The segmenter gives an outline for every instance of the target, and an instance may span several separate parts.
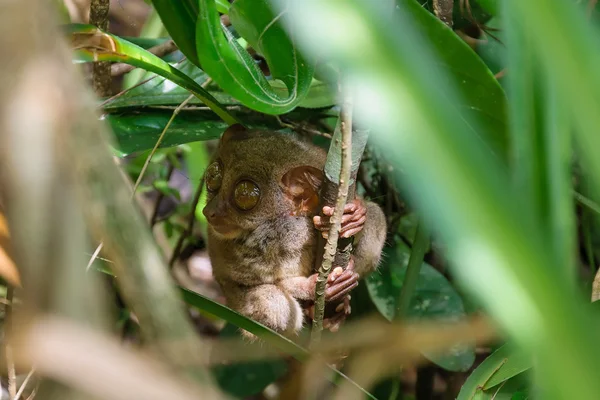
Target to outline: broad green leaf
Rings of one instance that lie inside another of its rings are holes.
[[[478,41],[476,45],[476,51],[491,71],[496,74],[505,69],[507,60],[505,38],[505,31],[498,28],[502,27],[502,16],[497,16],[490,20],[486,25],[494,31],[490,32],[494,35],[485,34],[485,40]],[[499,81],[501,82],[505,82],[505,77]]]
[[[213,375],[223,391],[239,398],[245,398],[259,393],[267,386],[287,373],[287,363],[281,359],[273,360],[258,361],[216,366],[212,368]],[[234,337],[239,335],[235,326],[227,324],[220,334],[221,337]],[[250,344],[249,345],[259,346],[262,344]]]
[[[513,347],[505,344],[489,356],[484,362],[488,360],[491,364],[496,363],[498,367],[488,380],[485,383],[483,387],[486,390],[491,388],[515,376],[532,368],[533,364],[531,358]]]
[[[196,47],[195,31],[195,27],[197,20],[197,2],[194,0],[180,0],[176,1],[168,0],[153,0],[152,2],[155,10],[157,11],[163,23],[169,34],[183,54],[191,61],[195,64],[198,64],[198,59]]]
[[[172,111],[157,112],[114,114],[105,115],[104,119],[109,123],[115,135],[119,150],[126,154],[153,148],[162,131],[171,117]],[[161,148],[170,147],[190,142],[218,139],[228,126],[225,122],[211,118],[201,114],[183,112],[178,114],[171,124],[160,146]]]
[[[440,69],[445,71],[447,75],[440,75],[438,79],[452,79],[450,83],[458,89],[460,96],[454,104],[458,111],[469,120],[477,123],[477,128],[471,125],[469,129],[487,143],[490,149],[499,158],[506,159],[508,148],[508,131],[506,109],[506,96],[502,88],[490,70],[475,52],[447,26],[413,0],[400,0],[399,3],[403,9],[418,26],[420,31],[435,50],[435,56],[434,61]]]
[[[498,9],[497,0],[476,0],[476,2],[490,14],[493,15],[497,15]]]
[[[462,387],[457,400],[467,400],[480,398],[476,396],[483,396],[483,391],[494,387],[518,375],[531,368],[532,364],[531,359],[508,344],[505,344],[490,355],[473,371]]]
[[[268,6],[266,0],[259,0],[251,2],[238,1],[230,8],[229,13],[232,22],[236,28],[247,34],[252,28],[255,32],[256,43],[265,55],[274,78],[283,81],[288,90],[287,96],[283,97],[273,90],[270,84],[249,54],[220,23],[214,0],[199,0],[199,11],[196,35],[196,44],[201,67],[218,85],[245,105],[255,110],[269,114],[282,114],[296,107],[308,92],[313,77],[314,67],[304,60],[281,27],[279,22]]]
[[[71,37],[74,52],[80,61],[112,61],[123,62],[158,74],[183,87],[199,98],[228,124],[232,124],[238,122],[218,101],[189,77],[158,57],[138,46],[116,36],[103,32],[94,26],[81,24],[72,24],[67,27]]]
[[[423,263],[420,270],[419,279],[408,310],[408,317],[412,319],[428,320],[457,321],[465,317],[462,300],[444,276],[427,263]],[[403,283],[410,255],[410,249],[400,240],[395,247],[385,247],[383,261],[377,272],[373,273],[365,280],[372,299],[380,313],[390,321],[395,320],[398,296]],[[474,350],[468,346],[457,345],[444,354],[424,354],[427,358],[446,369],[454,371],[466,371],[474,361]]]

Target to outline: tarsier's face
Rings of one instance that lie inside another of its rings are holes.
[[[306,216],[314,212],[318,203],[318,188],[322,179],[322,171],[318,168],[302,164],[309,149],[290,140],[284,140],[276,134],[265,132],[254,132],[250,135],[246,136],[238,131],[226,133],[222,138],[215,158],[206,170],[205,179],[208,196],[208,201],[203,211],[214,232],[223,238],[232,239],[283,216]]]

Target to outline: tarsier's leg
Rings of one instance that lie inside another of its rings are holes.
[[[303,321],[303,315],[302,310],[297,300],[292,297],[276,285],[270,284],[266,284],[256,286],[248,290],[240,291],[236,297],[235,301],[230,301],[230,306],[242,314],[286,336],[292,336],[300,331]],[[257,338],[248,332],[242,330],[242,334],[250,340],[254,340]]]

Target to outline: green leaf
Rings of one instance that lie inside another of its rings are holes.
[[[67,25],[71,37],[76,57],[80,61],[110,61],[123,62],[155,73],[164,77],[188,90],[197,97],[228,124],[233,124],[238,122],[216,99],[189,77],[163,60],[138,46],[116,36],[106,33],[91,25],[77,24]]]
[[[116,137],[119,149],[126,154],[153,148],[160,134],[166,125],[172,114],[171,112],[147,112],[143,114],[134,113],[120,114],[109,114],[104,117],[111,127]],[[223,121],[212,119],[206,116],[182,112],[172,122],[160,146],[161,148],[170,147],[194,141],[218,139],[228,125]]]
[[[197,3],[192,0],[180,0],[176,1],[168,0],[152,0],[155,11],[156,10],[169,34],[183,54],[196,65],[199,65],[196,47],[195,31],[195,27],[197,19]]]
[[[373,126],[373,141],[386,149],[392,167],[403,172],[402,183],[413,203],[418,205],[425,218],[436,223],[436,231],[447,246],[447,254],[458,282],[480,299],[489,313],[518,346],[536,357],[539,381],[550,399],[597,399],[600,387],[596,374],[600,352],[596,345],[599,323],[583,305],[582,297],[557,272],[561,266],[546,240],[544,228],[531,222],[517,200],[504,165],[494,158],[482,138],[488,136],[484,130],[480,132],[453,106],[460,102],[456,86],[445,78],[428,41],[423,36],[407,9],[392,18],[383,3],[354,0],[305,0],[286,8],[288,16],[304,28],[298,36],[305,50],[314,56],[326,54],[345,68],[348,78],[356,92],[356,117],[365,124]],[[599,116],[600,61],[596,35],[570,1],[530,0],[508,0],[517,18],[513,21],[529,31],[535,42],[543,68],[560,88],[561,105],[572,112],[578,128],[585,133],[578,138],[600,183],[600,160],[597,156]]]
[[[457,400],[465,400],[477,398],[476,395],[481,395],[484,390],[490,389],[528,370],[532,367],[532,363],[531,358],[520,352],[510,345],[505,344],[484,360],[471,374],[461,389]]]
[[[279,359],[270,361],[258,361],[241,363],[237,363],[229,365],[220,365],[212,368],[212,373],[223,391],[239,398],[245,398],[260,393],[267,386],[287,373],[287,363],[283,360]],[[221,337],[228,337],[239,336],[238,329],[231,324],[227,324],[220,334]],[[259,346],[262,344],[248,344],[254,346]]]
[[[458,321],[465,317],[463,302],[452,286],[441,273],[427,263],[422,264],[417,285],[408,310],[408,316],[413,319],[426,320]],[[410,249],[401,241],[394,247],[385,247],[382,264],[377,272],[371,274],[365,281],[372,299],[380,313],[387,319],[393,321],[396,315],[398,295],[402,287],[410,255]],[[444,368],[453,371],[466,371],[474,361],[474,352],[471,347],[463,345],[457,345],[444,354],[423,354],[429,359]]]
[[[475,52],[447,26],[413,0],[400,0],[401,7],[420,28],[420,33],[423,34],[435,52],[435,61],[440,69],[448,74],[438,78],[454,85],[458,89],[460,96],[454,106],[463,115],[470,121],[476,122],[479,129],[471,127],[472,132],[481,138],[499,158],[506,159],[508,152],[508,132],[506,108],[506,96],[502,88],[490,70]]]
[[[218,85],[245,105],[258,111],[269,114],[282,114],[296,107],[306,95],[310,87],[315,67],[303,59],[264,0],[249,1],[237,0],[229,11],[230,19],[238,31],[244,33],[252,40],[265,56],[274,78],[283,81],[288,90],[287,96],[283,97],[273,90],[269,83],[250,55],[220,23],[214,0],[199,0],[200,11],[196,28],[196,44],[201,66]]]
[[[145,78],[150,80],[128,91],[122,95],[112,99],[103,106],[106,111],[120,111],[124,108],[171,105],[176,106],[180,104],[188,98],[190,93],[185,89],[156,74],[150,74]],[[328,107],[335,104],[335,98],[328,84],[317,80],[313,80],[307,95],[298,105],[299,107],[314,108]],[[177,69],[191,78],[199,85],[205,84],[209,78],[207,74],[186,59],[177,64]],[[240,105],[240,102],[218,88],[214,84],[209,86],[205,89],[221,104],[225,106],[234,105]],[[281,81],[270,81],[273,90],[283,96],[287,94],[287,87]],[[199,105],[203,104],[198,98],[194,98],[187,104],[194,105]]]

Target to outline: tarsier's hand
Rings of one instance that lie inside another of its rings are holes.
[[[357,234],[362,230],[366,220],[366,208],[362,200],[358,199],[355,199],[345,205],[341,223],[340,238],[348,238]],[[317,216],[313,217],[313,222],[317,230],[321,231],[324,238],[327,238],[329,233],[330,225],[329,221],[334,212],[334,208],[332,207],[324,206],[322,212],[323,216]]]
[[[333,312],[327,312],[328,317],[324,318],[323,323],[323,327],[333,332],[337,331],[342,323],[351,312],[350,303],[350,297],[349,293],[358,285],[359,276],[354,270],[354,259],[352,255],[349,262],[345,270],[340,267],[335,267],[328,277],[325,290],[325,299],[328,305],[335,307]],[[306,314],[312,319],[314,318],[314,303],[311,303],[305,310]],[[314,274],[312,277],[316,285],[316,279],[318,274]]]

